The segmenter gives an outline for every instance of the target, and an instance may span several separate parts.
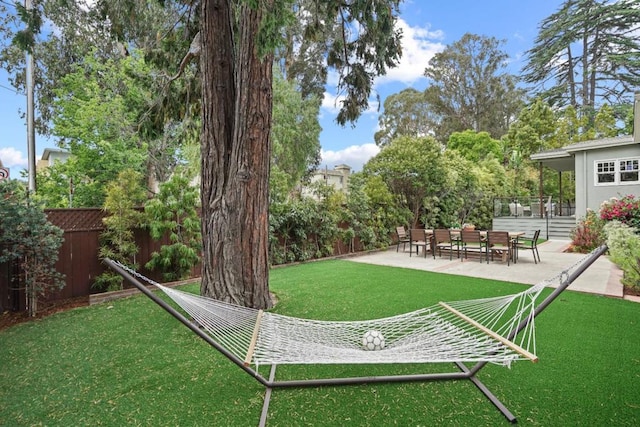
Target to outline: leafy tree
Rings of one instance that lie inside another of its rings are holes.
[[[8,71],[10,81],[19,93],[25,90],[25,78],[24,51],[30,49],[37,62],[34,72],[36,87],[36,128],[40,133],[51,134],[53,121],[57,116],[63,78],[82,69],[89,78],[107,86],[106,93],[113,95],[114,86],[109,82],[101,81],[103,70],[94,70],[85,66],[89,56],[96,63],[120,67],[123,94],[132,93],[127,102],[130,129],[134,131],[146,158],[145,165],[150,188],[157,189],[157,182],[165,182],[178,161],[176,149],[179,144],[199,140],[189,132],[181,132],[200,115],[199,105],[192,101],[200,101],[199,79],[194,77],[198,66],[180,59],[197,30],[196,17],[193,12],[196,3],[190,1],[152,2],[136,0],[95,1],[88,5],[81,5],[65,0],[32,1],[33,10],[27,13],[23,6],[16,6],[17,13],[9,13],[0,19],[0,30],[4,40],[14,40],[0,48],[0,65]],[[120,61],[132,57],[139,64],[135,67],[118,65]],[[52,179],[66,182],[66,189],[73,178],[70,173]],[[170,85],[168,83],[174,75],[188,76]],[[80,186],[89,181],[76,179]],[[98,206],[102,203],[98,200],[89,206]],[[84,198],[79,194],[75,199],[79,202]],[[44,184],[48,191],[53,186]],[[139,102],[132,102],[136,95]],[[189,151],[183,148],[180,153]],[[106,111],[98,109],[99,114]]]
[[[374,138],[377,145],[384,146],[400,136],[419,137],[429,135],[433,133],[433,124],[435,120],[432,116],[424,93],[412,88],[407,88],[396,94],[392,94],[385,99],[384,106],[384,110],[380,115],[379,120],[380,130],[375,133]]]
[[[185,99],[199,98],[197,79],[186,79],[178,85],[165,85],[169,75],[174,74],[180,63],[180,59],[197,30],[194,14],[195,2],[189,1],[101,0],[82,5],[66,0],[33,0],[30,14],[19,4],[9,13],[0,15],[3,23],[0,27],[3,40],[14,40],[0,48],[0,66],[8,71],[11,84],[20,92],[25,92],[25,74],[24,51],[30,48],[36,61],[34,75],[37,89],[36,106],[38,113],[36,124],[40,133],[49,134],[51,122],[55,114],[53,106],[59,81],[91,52],[95,51],[101,60],[122,58],[130,54],[129,49],[138,49],[157,71],[149,74],[140,84],[147,84],[152,80],[156,85],[153,92],[159,96],[140,125],[145,138],[153,139],[169,120],[183,117]],[[184,73],[192,73],[191,66]]]
[[[500,49],[501,42],[496,39],[467,33],[460,39],[432,58],[424,73],[430,84],[425,91],[426,102],[436,118],[434,125],[435,134],[440,141],[446,142],[452,132],[469,130],[487,132],[495,139],[505,134],[510,123],[522,104],[523,90],[516,88],[516,78],[505,71],[508,55]]]
[[[54,108],[53,133],[60,138],[59,146],[69,151],[72,156],[68,161],[43,172],[39,176],[42,186],[39,196],[50,206],[60,206],[63,200],[75,207],[95,207],[104,204],[106,183],[111,181],[123,167],[144,171],[147,146],[141,139],[138,131],[137,116],[147,103],[149,93],[138,86],[133,76],[147,73],[148,69],[143,62],[133,57],[118,61],[99,61],[92,55],[86,57],[84,63],[75,67],[73,71],[61,79]],[[65,183],[64,187],[57,187],[57,183]]]
[[[627,102],[640,83],[640,41],[637,37],[637,32],[640,27],[640,11],[635,0],[606,1],[598,0],[565,0],[557,11],[539,23],[539,31],[533,47],[527,53],[527,63],[523,70],[525,82],[533,84],[538,94],[551,105],[559,107],[570,105],[593,121],[593,108],[605,102],[615,106]]]
[[[397,199],[398,205],[409,209],[412,213],[411,227],[417,226],[425,208],[425,199],[429,198],[436,199],[444,190],[448,173],[442,160],[442,151],[439,143],[430,137],[413,138],[407,137],[400,137],[385,147],[364,165],[363,172],[368,175],[380,176]]]
[[[9,262],[16,262],[22,274],[27,296],[29,316],[34,316],[37,312],[37,297],[50,291],[63,288],[65,284],[63,275],[54,270],[58,257],[59,249],[63,242],[62,230],[48,222],[44,211],[29,199],[26,189],[15,180],[10,181],[0,181],[0,250],[0,263]]]
[[[141,184],[142,176],[139,172],[129,169],[125,169],[118,174],[117,179],[109,183],[106,190],[107,194],[104,204],[104,209],[109,215],[103,219],[105,229],[100,236],[101,244],[99,255],[101,259],[108,258],[126,265],[134,269],[138,268],[135,258],[139,249],[135,242],[134,229],[140,226],[143,222],[143,213],[137,209],[145,199],[145,191]],[[117,274],[109,270],[97,277],[94,286],[110,291],[122,289],[122,278]]]
[[[447,150],[456,150],[466,159],[475,162],[489,158],[493,158],[501,160],[502,153],[499,141],[491,138],[487,132],[476,132],[468,130],[463,132],[455,132],[449,137],[449,141],[447,145]]]
[[[203,125],[202,140],[202,174],[201,187],[203,227],[203,264],[201,294],[243,305],[264,308],[272,306],[268,289],[268,183],[272,143],[270,138],[273,52],[281,40],[282,30],[291,24],[290,3],[286,1],[259,2],[202,0],[201,5],[201,56]],[[347,93],[337,120],[341,123],[354,120],[367,106],[374,76],[384,73],[387,67],[394,65],[400,54],[399,34],[393,28],[398,9],[398,0],[376,0],[365,2],[317,2],[318,7],[326,7],[322,22],[338,22],[345,30],[328,45],[327,65],[336,69],[342,77],[338,87]]]
[[[278,70],[274,73],[272,134],[273,146],[271,169],[276,169],[283,172],[286,180],[285,191],[289,192],[316,168],[319,163],[320,151],[319,135],[321,130],[318,120],[318,110],[320,103],[318,98],[312,97],[304,99],[293,83],[283,79]]]
[[[548,104],[538,98],[532,103],[524,108],[520,111],[516,120],[511,124],[505,138],[510,153],[517,152],[519,156],[524,159],[529,159],[530,155],[546,149],[558,148],[563,145],[563,141],[559,141],[557,137],[556,132],[558,126],[556,116]]]
[[[398,225],[408,224],[412,218],[411,212],[396,203],[396,199],[382,178],[378,175],[368,176],[361,172],[350,175],[349,182],[349,191],[347,195],[346,205],[347,209],[340,210],[347,216],[343,217],[353,228],[355,237],[359,238],[366,249],[385,246],[390,243],[390,237]]]
[[[154,240],[159,240],[168,234],[170,244],[161,246],[160,252],[153,252],[151,259],[145,266],[149,269],[160,269],[163,273],[164,280],[169,281],[184,279],[188,277],[192,269],[200,260],[201,243],[200,228],[200,221],[197,210],[199,194],[197,188],[193,187],[185,176],[180,174],[174,174],[170,180],[160,185],[160,192],[155,198],[147,202],[145,206],[145,211],[151,236]]]

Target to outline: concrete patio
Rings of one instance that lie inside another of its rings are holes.
[[[425,258],[422,253],[418,256],[414,253],[410,256],[408,244],[404,253],[401,245],[397,253],[395,245],[388,250],[355,257],[347,258],[349,261],[430,271],[528,284],[535,284],[543,280],[552,278],[573,264],[586,255],[565,252],[571,242],[556,240],[550,240],[538,245],[541,261],[535,265],[531,250],[520,250],[517,263],[509,265],[500,261],[480,263],[477,258],[470,258],[465,260],[457,259],[455,253],[451,261],[447,255],[433,257],[429,252]],[[567,289],[575,291],[599,294],[610,297],[623,298],[623,287],[620,281],[622,273],[606,256],[601,256]]]

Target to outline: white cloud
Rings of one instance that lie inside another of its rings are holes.
[[[28,161],[21,151],[19,151],[12,147],[6,148],[0,148],[0,159],[4,167],[15,168],[27,168]]]
[[[440,42],[444,38],[444,34],[441,30],[430,31],[428,27],[412,27],[406,23],[403,19],[398,19],[395,26],[402,31],[402,56],[397,66],[388,70],[386,75],[379,77],[376,81],[377,84],[383,84],[393,82],[399,82],[410,85],[421,79],[430,59],[437,53],[442,51],[447,46]]]
[[[345,164],[351,167],[355,171],[360,171],[365,163],[370,159],[379,153],[380,149],[375,143],[367,143],[360,145],[353,145],[339,151],[323,150],[321,151],[322,163],[321,161],[322,167],[326,166],[332,168],[340,164]]]
[[[388,70],[386,75],[378,77],[375,81],[375,85],[379,85],[397,82],[410,86],[423,77],[424,70],[428,64],[429,60],[437,53],[443,50],[446,46],[438,41],[444,38],[444,34],[440,30],[430,31],[428,27],[411,27],[403,19],[398,19],[395,26],[402,31],[402,56],[397,66]],[[325,92],[322,104],[322,110],[336,116],[341,106],[342,95]],[[327,83],[327,88],[335,88],[338,83],[339,77],[335,70],[330,70]],[[378,101],[371,97],[369,109],[364,113],[378,114]]]

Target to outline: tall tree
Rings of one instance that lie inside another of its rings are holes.
[[[577,110],[587,114],[593,119],[593,108],[604,103],[618,105],[629,101],[633,93],[640,85],[640,40],[637,36],[640,25],[640,11],[637,0],[608,1],[604,0],[566,0],[557,11],[542,21],[533,48],[527,52],[527,63],[523,70],[524,81],[532,84],[539,95],[553,106],[572,106]]]
[[[426,100],[431,110],[436,116],[436,137],[445,144],[452,132],[469,130],[487,132],[496,139],[504,134],[522,105],[523,90],[516,88],[516,78],[505,71],[508,55],[500,49],[502,43],[496,39],[467,33],[461,39],[434,56],[429,62],[424,74],[429,80],[429,85],[425,91]]]
[[[199,79],[195,78],[197,64],[180,67],[180,60],[197,31],[196,8],[192,1],[100,0],[89,2],[78,0],[34,0],[30,12],[18,4],[14,12],[0,18],[0,38],[14,41],[0,46],[0,66],[8,71],[11,84],[20,92],[25,91],[25,77],[24,50],[31,50],[36,61],[34,72],[36,84],[36,127],[39,133],[49,135],[52,131],[52,125],[61,82],[66,75],[74,71],[91,56],[97,63],[123,60],[135,53],[149,67],[147,74],[133,74],[126,77],[130,80],[135,79],[135,87],[148,90],[154,96],[143,105],[139,105],[135,122],[136,132],[148,151],[146,175],[151,183],[166,179],[175,164],[175,142],[182,142],[184,134],[174,132],[184,119],[200,113],[192,101],[200,101]],[[178,71],[190,77],[169,85],[170,76],[176,75]],[[170,132],[170,138],[164,138]]]
[[[268,197],[269,165],[271,153],[272,75],[273,50],[280,40],[281,31],[290,21],[291,4],[285,0],[258,2],[238,0],[202,0],[201,17],[202,51],[201,55],[203,128],[201,139],[202,157],[202,178],[201,182],[203,257],[201,293],[243,305],[264,308],[272,306],[268,289]],[[376,0],[365,2],[329,2],[325,19],[338,22],[344,29],[342,37],[332,42],[328,48],[327,63],[337,69],[343,77],[339,85],[347,95],[337,119],[341,123],[356,119],[366,107],[374,76],[385,72],[386,67],[394,65],[400,54],[399,35],[393,26],[398,12],[398,0]],[[317,0],[318,7],[327,3]]]
[[[431,113],[424,93],[412,88],[407,88],[396,94],[392,94],[385,99],[384,106],[384,110],[379,119],[380,130],[375,133],[374,138],[377,145],[383,146],[389,143],[398,137],[402,136],[417,137],[426,136],[433,133],[433,128],[434,118],[430,117]]]

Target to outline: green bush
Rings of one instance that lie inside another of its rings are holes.
[[[611,221],[605,225],[604,230],[607,236],[607,243],[609,250],[611,261],[613,262],[623,270],[622,284],[635,292],[640,292],[640,237],[637,233],[637,230],[619,221]]]
[[[42,208],[34,204],[26,188],[16,180],[0,181],[0,263],[8,262],[15,263],[21,272],[20,283],[11,283],[13,287],[24,286],[26,290],[28,311],[30,316],[37,315],[37,308],[38,296],[46,295],[47,291],[62,289],[65,285],[64,276],[55,270],[55,265],[58,259],[59,249],[63,242],[63,231],[49,222]],[[2,304],[0,300],[0,312]]]

